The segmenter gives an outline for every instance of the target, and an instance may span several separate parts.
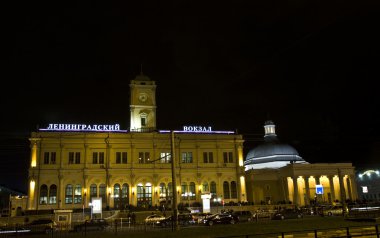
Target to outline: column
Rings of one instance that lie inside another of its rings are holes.
[[[294,192],[293,197],[293,204],[295,205],[299,205],[299,200],[298,195],[299,197],[298,188],[298,182],[297,180],[298,176],[294,176],[292,177],[293,181]]]
[[[351,186],[352,196],[351,198],[353,202],[354,201],[358,199],[357,185],[356,182],[355,177],[353,175],[349,175],[350,182]]]
[[[131,205],[136,206],[137,204],[136,194],[135,179],[135,174],[132,172],[130,176],[131,185],[130,188],[131,191],[130,192],[131,195],[130,202]]]
[[[89,192],[88,187],[88,175],[84,175],[83,178],[84,184],[83,188],[84,194],[83,202],[85,208],[86,207],[88,206],[87,197]]]
[[[339,176],[338,174],[339,179],[340,193],[340,200],[342,203],[343,205],[345,202],[346,198],[345,194],[346,194],[345,190],[343,177],[340,174],[340,169],[339,171]]]
[[[84,168],[87,168],[88,166],[88,160],[89,146],[90,145],[86,144],[84,146],[85,150],[84,155]]]
[[[284,196],[284,200],[287,204],[289,201],[289,192],[288,179],[289,178],[285,177],[281,179],[282,181]]]
[[[305,205],[310,205],[310,190],[309,181],[309,177],[305,177],[305,186],[306,198]]]
[[[347,175],[346,179],[347,189],[346,197],[351,200],[353,200],[352,197],[351,183],[349,178]]]
[[[30,167],[32,167],[32,168],[37,166],[37,142],[38,141],[30,139],[31,143],[31,147],[30,145],[31,150],[31,154]]]
[[[58,177],[59,181],[58,194],[57,193],[58,201],[58,208],[61,209],[62,207],[63,202],[64,204],[65,198],[65,191],[64,193],[65,189],[64,184],[63,185],[64,176],[60,174]]]
[[[35,208],[35,181],[34,177],[29,177],[28,183],[29,182],[28,196],[28,200],[27,209],[30,210],[34,210]]]
[[[60,146],[60,168],[63,169],[64,167],[64,144],[61,143]]]
[[[336,199],[335,198],[335,191],[333,178],[335,177],[332,175],[330,175],[328,176],[330,188],[331,199],[333,203]]]
[[[111,182],[112,176],[113,175],[108,174],[107,177],[107,189],[106,193],[107,199],[106,197],[107,201],[107,206],[112,207],[113,207],[113,202],[111,198],[113,187]]]

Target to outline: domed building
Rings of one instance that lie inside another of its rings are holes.
[[[266,121],[264,126],[265,130],[265,134],[264,138],[265,142],[257,147],[249,151],[246,158],[245,162],[245,166],[246,170],[255,169],[271,168],[274,169],[280,168],[292,163],[307,163],[299,155],[296,149],[289,145],[280,142],[275,132],[275,124],[271,121]]]
[[[274,204],[289,203],[301,206],[312,204],[316,202],[321,203],[331,203],[344,201],[348,199],[352,200],[356,200],[358,196],[356,186],[354,168],[351,163],[318,163],[312,164],[305,161],[299,154],[295,148],[285,143],[281,143],[277,137],[275,130],[275,124],[271,121],[266,121],[264,126],[265,132],[264,139],[264,143],[250,150],[247,155],[244,163],[246,174],[246,182],[247,200],[255,203],[253,204]]]

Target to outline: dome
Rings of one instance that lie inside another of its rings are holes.
[[[246,157],[244,164],[247,170],[251,169],[272,168],[278,168],[283,167],[291,163],[307,163],[299,155],[296,149],[289,145],[279,142],[279,141],[275,133],[275,127],[272,121],[267,121],[264,126],[266,134],[264,135],[265,142],[257,147],[249,151]]]

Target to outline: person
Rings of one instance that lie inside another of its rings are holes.
[[[135,224],[136,222],[136,216],[134,212],[133,211],[131,216],[132,220],[132,224]]]

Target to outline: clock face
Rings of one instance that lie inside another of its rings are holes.
[[[139,99],[141,102],[145,102],[147,100],[148,96],[149,95],[143,93],[139,95]]]

